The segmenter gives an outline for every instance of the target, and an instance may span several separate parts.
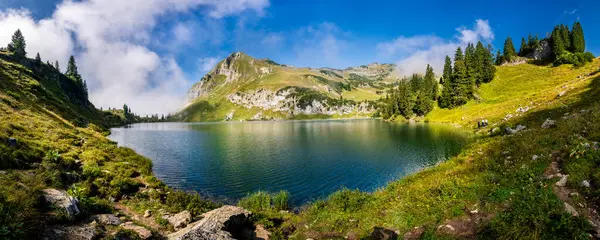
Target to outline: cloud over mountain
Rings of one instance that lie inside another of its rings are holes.
[[[126,103],[136,112],[144,114],[159,112],[164,113],[176,110],[183,105],[183,92],[189,86],[189,82],[173,56],[166,53],[153,51],[151,47],[153,37],[152,32],[157,26],[159,18],[198,9],[202,10],[207,18],[218,19],[250,11],[262,14],[265,8],[269,6],[269,0],[93,0],[77,1],[65,0],[58,5],[51,17],[39,20],[35,20],[29,11],[11,9],[0,12],[0,44],[4,45],[8,43],[13,32],[19,27],[27,39],[29,56],[39,52],[44,60],[59,61],[64,68],[69,55],[75,55],[80,71],[90,87],[90,99],[99,107],[116,107]],[[173,28],[174,44],[189,42],[193,34],[184,23],[176,23]]]
[[[411,75],[415,73],[423,73],[427,64],[432,65],[435,71],[439,73],[442,72],[445,56],[453,57],[456,50],[459,46],[463,48],[469,43],[475,43],[479,41],[486,43],[494,39],[494,33],[487,20],[478,19],[471,28],[463,26],[456,28],[457,33],[453,39],[447,40],[434,35],[401,36],[392,41],[380,43],[376,46],[380,56],[398,58],[396,62],[401,72],[405,75]]]

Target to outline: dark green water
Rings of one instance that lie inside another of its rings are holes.
[[[155,175],[170,186],[180,189],[197,191],[214,198],[234,201],[250,192],[261,190],[272,191],[286,190],[290,192],[293,204],[297,205],[326,196],[343,187],[371,191],[384,186],[389,182],[435,164],[459,153],[469,136],[449,125],[417,124],[397,124],[374,120],[329,120],[318,121],[247,122],[243,123],[165,123],[137,124],[122,128],[112,129],[111,139],[152,159]]]

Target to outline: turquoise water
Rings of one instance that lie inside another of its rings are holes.
[[[326,196],[343,187],[371,191],[384,186],[389,182],[437,163],[457,154],[467,142],[468,136],[449,125],[415,124],[398,124],[375,120],[325,120],[314,121],[245,122],[241,123],[162,123],[136,124],[121,128],[112,129],[111,139],[123,146],[130,147],[153,161],[155,175],[171,187],[186,190],[192,190],[216,199],[233,202],[251,192],[262,190],[273,192],[283,190],[290,191],[292,203],[296,206]]]

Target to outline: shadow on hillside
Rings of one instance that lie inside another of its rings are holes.
[[[547,66],[553,63],[553,61],[548,59],[542,59],[538,60],[528,60],[527,63],[539,66]]]
[[[562,118],[566,114],[576,114],[582,111],[587,111],[591,105],[597,104],[600,100],[600,76],[597,76],[592,79],[591,83],[587,86],[587,89],[580,93],[576,96],[577,100],[573,102],[566,102],[568,105],[568,107],[560,107],[538,111],[532,112],[526,115],[519,121],[515,123],[515,125],[519,124],[524,125],[528,127],[538,127],[542,125],[545,120],[549,118],[553,120],[558,120]],[[596,74],[598,71],[589,74]]]
[[[510,137],[502,137],[487,149],[485,154],[489,160],[485,162],[483,167],[493,172],[492,182],[500,187],[489,194],[510,208],[497,216],[501,221],[490,223],[478,233],[489,239],[499,238],[510,231],[512,237],[518,236],[525,239],[532,236],[543,239],[553,236],[559,239],[567,239],[571,236],[590,230],[585,218],[573,218],[569,215],[564,214],[563,203],[557,198],[552,190],[552,184],[545,185],[544,181],[551,182],[556,180],[546,180],[541,176],[551,161],[558,161],[560,166],[565,160],[570,160],[569,153],[583,136],[589,141],[600,141],[600,119],[595,119],[600,108],[600,76],[595,76],[583,91],[576,93],[570,93],[555,100],[561,102],[555,107],[528,113],[521,118],[509,123],[514,126],[519,125],[527,126],[526,130]],[[540,128],[546,119],[556,120],[556,127],[545,129]],[[511,192],[510,198],[497,197],[502,195],[502,190]],[[541,233],[541,237],[532,233]]]

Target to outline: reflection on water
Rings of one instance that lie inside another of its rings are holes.
[[[294,204],[298,205],[310,200],[325,196],[342,187],[371,191],[391,181],[443,160],[458,153],[467,140],[466,134],[446,125],[416,124],[393,124],[377,120],[329,120],[325,121],[296,121],[229,123],[165,123],[137,124],[122,128],[113,129],[110,138],[152,159],[156,176],[172,187],[188,190],[193,190],[219,198],[234,200],[244,196],[248,193],[260,190],[273,191],[286,190],[290,192]]]

